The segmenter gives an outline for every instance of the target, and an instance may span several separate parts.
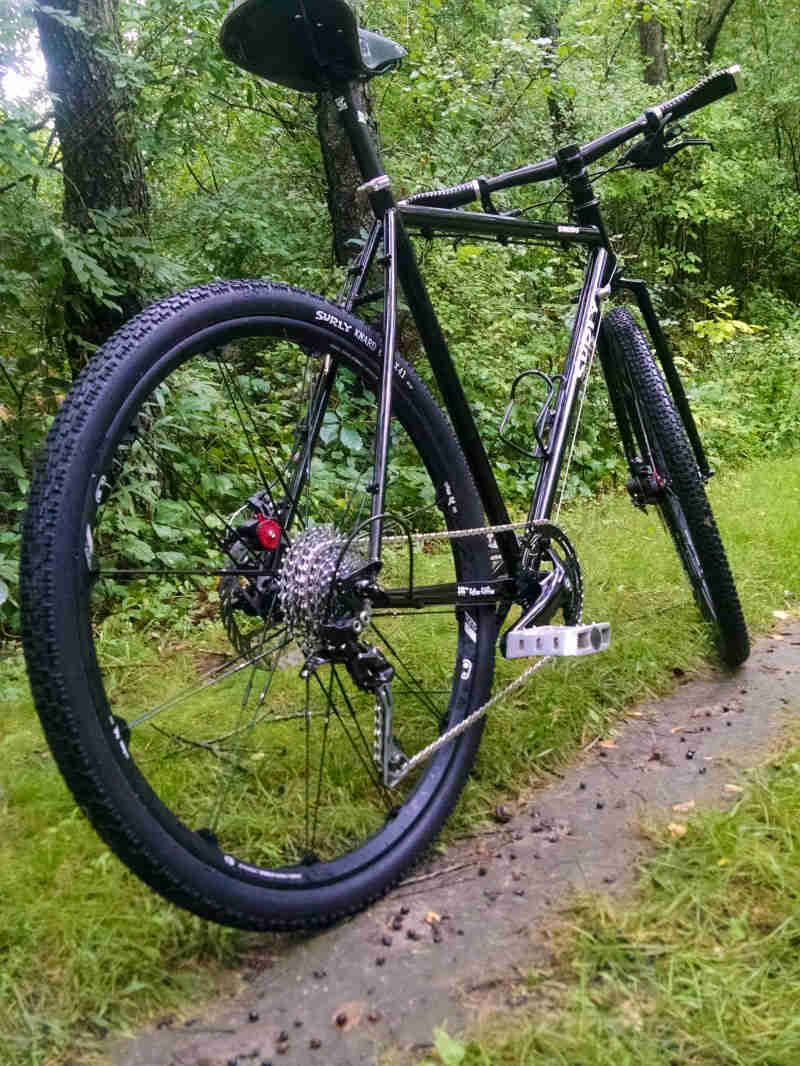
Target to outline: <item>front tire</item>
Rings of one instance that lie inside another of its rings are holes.
[[[655,503],[673,541],[700,610],[714,630],[720,656],[728,666],[735,667],[745,661],[749,653],[749,638],[732,573],[685,430],[644,336],[627,309],[616,308],[604,317],[601,336],[601,357],[632,477],[640,486],[645,480],[648,486],[639,493],[641,502]]]
[[[206,285],[148,307],[108,342],[81,376],[52,427],[26,513],[21,573],[25,653],[37,708],[61,772],[97,830],[124,862],[163,896],[205,918],[245,928],[278,930],[319,926],[360,909],[396,882],[438,832],[465,783],[480,740],[482,722],[445,746],[390,793],[382,784],[374,760],[375,695],[360,688],[342,663],[321,663],[303,678],[311,637],[294,626],[278,592],[289,554],[272,543],[318,545],[313,536],[348,539],[347,560],[357,559],[370,511],[370,479],[381,340],[374,330],[335,305],[285,285],[246,281]],[[492,608],[446,609],[440,613],[378,610],[375,606],[361,638],[393,667],[394,741],[409,757],[485,702],[490,691],[495,631]],[[483,525],[481,508],[453,432],[413,369],[397,358],[395,364],[391,463],[385,507],[397,520],[386,533],[412,528],[459,530]],[[483,582],[491,573],[485,538],[467,536],[415,560],[415,583]],[[386,548],[380,582],[400,587],[409,577],[404,543]],[[314,592],[302,550],[294,558],[295,614]],[[317,416],[316,445],[307,472],[298,456]],[[321,367],[336,365],[335,380],[318,412]],[[338,565],[336,547],[316,567],[321,573]]]

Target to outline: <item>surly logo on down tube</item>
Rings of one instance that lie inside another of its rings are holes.
[[[587,317],[582,331],[577,341],[576,348],[576,364],[577,374],[579,378],[583,377],[592,361],[595,351],[597,339],[597,331],[598,321],[603,301],[608,294],[608,288],[597,292],[594,305]]]

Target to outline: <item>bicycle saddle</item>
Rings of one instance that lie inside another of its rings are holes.
[[[224,18],[220,33],[220,43],[223,53],[235,64],[266,79],[300,91],[317,92],[330,88],[331,83],[365,80],[395,68],[407,53],[404,48],[389,39],[358,27],[354,12],[344,0],[234,0]]]

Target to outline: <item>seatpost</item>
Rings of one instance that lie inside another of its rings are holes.
[[[346,133],[364,181],[368,182],[384,174],[384,167],[375,143],[369,131],[366,113],[358,106],[352,82],[330,86],[340,121]]]

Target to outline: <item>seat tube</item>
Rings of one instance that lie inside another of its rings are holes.
[[[392,399],[392,392],[396,330],[397,269],[396,254],[396,208],[390,207],[383,215],[383,257],[384,273],[383,352],[378,417],[376,431],[374,469],[374,475],[371,490],[373,495],[369,539],[369,563],[379,563],[384,516],[386,472],[388,461]]]

